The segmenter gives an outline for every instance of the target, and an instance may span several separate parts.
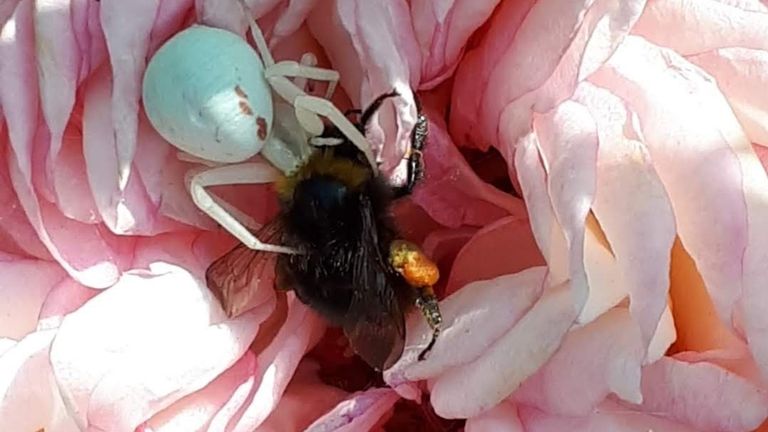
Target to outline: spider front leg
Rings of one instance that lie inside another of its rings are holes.
[[[334,70],[317,67],[305,64],[305,62],[315,62],[314,55],[308,53],[304,55],[301,63],[293,61],[281,61],[265,69],[265,76],[269,79],[275,77],[285,77],[300,78],[310,80],[329,82],[326,90],[325,99],[330,99],[332,96],[338,83],[340,76],[338,72]]]
[[[240,241],[251,249],[277,253],[297,253],[293,249],[283,246],[264,243],[257,238],[239,221],[215,200],[205,188],[211,186],[246,184],[260,184],[273,182],[280,176],[276,169],[265,163],[250,162],[211,168],[196,174],[191,178],[190,192],[195,203],[199,208],[223,227]]]
[[[287,77],[302,78],[328,82],[325,98],[329,99],[335,90],[340,76],[337,71],[323,68],[315,67],[316,59],[312,54],[306,53],[301,63],[294,61],[285,61],[275,62],[264,37],[263,33],[251,14],[250,9],[247,5],[244,0],[238,0],[248,20],[251,34],[265,67],[265,75],[268,79],[271,77]]]
[[[324,126],[318,116],[324,116],[337,128],[343,133],[343,135],[365,155],[368,162],[375,174],[378,172],[378,165],[375,160],[372,150],[369,143],[365,137],[351,121],[334,105],[328,100],[313,96],[304,95],[296,97],[294,101],[294,105],[296,112],[296,116],[300,124],[313,135],[318,136],[323,133]]]

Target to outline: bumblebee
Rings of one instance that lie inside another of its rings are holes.
[[[411,149],[408,159],[406,183],[403,187],[391,188],[382,176],[375,174],[364,154],[333,127],[327,127],[322,135],[310,141],[316,150],[300,168],[279,180],[276,185],[280,208],[278,216],[259,233],[259,238],[274,239],[295,250],[296,254],[280,254],[275,257],[275,281],[277,290],[293,290],[300,301],[316,311],[333,325],[342,328],[355,352],[376,370],[386,370],[402,356],[405,338],[405,314],[414,305],[419,308],[433,331],[432,340],[419,356],[420,361],[431,349],[439,333],[442,319],[432,287],[440,277],[437,268],[415,245],[400,238],[390,214],[390,206],[396,198],[409,194],[423,175],[422,151],[428,135],[427,121],[417,100],[418,116],[411,138]],[[207,284],[230,314],[237,306],[238,293],[247,289],[263,252],[251,250],[240,244],[213,263],[206,273]],[[380,96],[361,112],[355,126],[364,133],[370,121],[385,99],[398,96],[395,91]]]

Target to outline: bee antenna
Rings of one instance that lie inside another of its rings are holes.
[[[383,94],[377,97],[362,113],[360,119],[360,124],[364,132],[367,128],[368,124],[373,116],[380,108],[383,102],[387,99],[393,97],[400,96],[400,93],[396,90],[393,89],[391,92]]]

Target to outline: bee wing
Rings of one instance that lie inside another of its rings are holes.
[[[247,310],[256,293],[259,280],[267,266],[274,262],[275,255],[267,252],[252,249],[241,243],[213,262],[206,271],[206,282],[208,287],[219,301],[228,316],[233,317],[238,315]],[[268,243],[279,237],[280,229],[278,222],[266,224],[257,234],[257,238]]]
[[[354,261],[352,272],[355,289],[348,312],[344,319],[344,330],[353,348],[365,361],[378,370],[385,370],[394,364],[402,355],[405,338],[405,317],[399,303],[396,290],[400,282],[390,269],[387,258],[381,256],[374,220],[374,214],[370,201],[364,198],[360,209],[363,217],[363,232]]]
[[[392,366],[401,356],[404,348],[405,334],[405,327],[404,316],[396,300],[392,299],[393,303],[383,307],[382,303],[372,304],[376,300],[367,300],[357,295],[350,306],[351,312],[346,318],[343,328],[354,350],[369,364],[378,370],[385,370]]]

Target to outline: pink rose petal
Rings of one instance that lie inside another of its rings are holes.
[[[45,298],[40,310],[37,327],[39,329],[58,328],[65,316],[77,309],[99,293],[100,291],[86,287],[70,278],[65,278],[51,289]]]
[[[710,0],[656,0],[649,3],[642,16],[638,21],[632,32],[655,44],[671,48],[678,53],[685,56],[728,47],[740,47],[758,49],[768,49],[768,15],[764,8],[748,8],[734,2]]]
[[[393,406],[399,397],[392,389],[375,388],[355,394],[346,400],[339,403],[336,407],[316,421],[305,430],[308,432],[348,432],[370,430]]]
[[[7,337],[18,339],[35,330],[43,302],[50,290],[65,278],[66,274],[56,263],[44,261],[24,259],[12,256],[2,256],[0,260],[0,337]]]
[[[212,424],[222,427],[232,419],[231,432],[251,432],[264,422],[277,406],[301,359],[317,341],[324,330],[323,321],[291,294],[288,298],[288,309],[285,321],[265,348],[258,353],[255,375],[257,379],[256,384],[249,392],[234,396],[224,408],[220,411]],[[256,345],[261,343],[257,338]],[[232,411],[236,406],[238,411]]]
[[[540,267],[525,270],[519,273],[500,276],[494,279],[474,282],[464,287],[442,301],[440,306],[443,317],[443,329],[432,350],[425,360],[417,362],[417,356],[428,342],[432,335],[422,317],[416,314],[409,320],[406,336],[405,350],[400,360],[383,374],[385,381],[393,387],[406,380],[415,381],[435,377],[447,372],[453,367],[464,365],[474,361],[485,354],[497,341],[507,333],[514,330],[514,326],[534,304],[541,294],[546,269]],[[454,348],[459,345],[463,348],[459,352]]]
[[[51,255],[41,241],[27,217],[12,186],[9,173],[4,169],[0,169],[0,201],[5,204],[0,210],[0,250],[20,255],[27,255],[41,259],[52,260]]]
[[[590,210],[595,191],[597,146],[598,142],[596,126],[591,116],[584,106],[573,102],[564,102],[549,114],[534,117],[534,127],[539,138],[538,145],[544,168],[547,173],[547,194],[551,201],[552,209],[563,231],[569,254],[567,265],[576,311],[580,311],[586,302],[589,295],[589,287],[584,266],[584,242],[586,218]],[[562,282],[556,274],[550,284]],[[536,217],[536,213],[530,213],[531,220]]]
[[[59,432],[75,432],[79,430],[73,419],[67,415],[53,377],[47,351],[56,331],[47,330],[30,334],[15,345],[0,355],[0,430],[9,431],[31,431],[44,429]]]
[[[21,2],[14,13],[14,19],[4,26],[0,33],[0,75],[4,77],[0,84],[0,102],[5,109],[4,115],[8,125],[8,130],[13,153],[7,160],[14,189],[26,214],[40,238],[54,257],[70,275],[86,285],[103,288],[114,283],[118,276],[119,252],[113,251],[109,236],[99,232],[98,227],[83,225],[65,218],[52,205],[40,201],[32,185],[32,150],[35,145],[41,145],[44,129],[37,128],[37,85],[35,69],[32,2]]]
[[[137,0],[130,2],[104,2],[100,8],[100,17],[110,57],[114,80],[112,90],[112,134],[115,138],[113,145],[117,160],[119,190],[124,189],[130,175],[130,168],[135,152],[139,102],[141,91],[141,79],[146,63],[145,55],[148,49],[150,33],[159,7],[159,0]]]
[[[584,82],[577,90],[576,99],[586,105],[596,120],[601,144],[598,151],[596,195],[593,210],[607,238],[616,262],[619,279],[616,283],[624,286],[630,297],[630,310],[640,326],[645,343],[649,342],[656,329],[661,314],[666,304],[666,295],[669,284],[670,251],[676,234],[675,219],[667,194],[654,168],[649,154],[631,125],[634,121],[632,112],[628,111],[619,99],[603,89]]]
[[[719,315],[726,325],[730,325],[733,305],[741,294],[743,281],[742,260],[747,241],[746,205],[742,186],[743,176],[735,150],[745,138],[730,108],[715,84],[673,53],[661,50],[633,35],[628,38],[604,70],[595,75],[594,82],[612,91],[624,99],[639,116],[643,134],[655,167],[670,197],[677,221],[678,233],[683,244],[694,259],[712,297]]]
[[[493,17],[485,40],[477,51],[467,54],[467,58],[456,72],[457,85],[453,95],[450,125],[452,134],[463,143],[485,148],[490,145],[502,148],[504,143],[514,143],[528,131],[533,112],[545,113],[570,95],[578,82],[586,78],[610,56],[639,16],[645,4],[644,0],[617,2],[608,0],[588,1],[547,0],[536,2],[503,2]]]
[[[275,410],[269,417],[256,431],[261,432],[276,432],[305,430],[312,422],[331,410],[349,396],[342,390],[322,383],[318,377],[318,366],[308,361],[302,361]]]
[[[478,414],[492,407],[511,394],[525,379],[531,375],[554,353],[564,334],[575,318],[570,291],[567,283],[546,290],[540,299],[516,325],[493,344],[478,359],[450,370],[434,379],[432,386],[431,402],[437,414],[446,418],[467,418]]]
[[[80,71],[81,55],[73,27],[71,3],[55,0],[35,1],[34,18],[38,76],[42,113],[50,133],[50,143],[45,167],[46,177],[49,181],[53,181],[53,187],[57,196],[57,201],[63,204],[62,211],[67,215],[81,213],[73,209],[65,209],[72,204],[71,198],[61,194],[60,187],[67,187],[60,182],[73,179],[55,178],[54,173],[57,169],[59,154],[63,144],[65,130],[74,106],[77,81]],[[70,152],[69,157],[78,157]],[[84,214],[77,214],[82,218]]]
[[[764,50],[758,50],[738,47],[720,49],[686,57],[689,61],[705,70],[717,80],[720,89],[726,97],[735,114],[751,142],[768,147],[768,103],[765,98],[761,98],[759,93],[753,89],[768,87],[768,45]]]
[[[701,431],[742,431],[756,429],[768,416],[768,390],[760,388],[743,378],[716,366],[704,363],[690,364],[668,358],[664,358],[644,368],[642,383],[643,398],[642,409],[651,413],[662,413],[667,417],[689,424]]]
[[[619,307],[609,311],[585,326],[577,328],[568,333],[559,349],[541,369],[521,386],[512,398],[519,403],[536,407],[551,414],[578,416],[587,416],[606,397],[612,393],[621,399],[637,403],[643,401],[640,390],[641,366],[645,356],[645,349],[641,334],[628,309]]]
[[[599,431],[622,432],[642,432],[653,431],[676,432],[696,432],[697,429],[661,417],[630,410],[614,402],[605,402],[592,414],[586,417],[572,417],[558,416],[527,407],[520,407],[519,412],[519,417],[522,421],[526,432],[559,432],[563,431],[576,432],[595,432]]]
[[[430,140],[424,152],[424,162],[426,170],[424,183],[414,190],[412,199],[428,212],[433,219],[445,226],[456,227],[463,225],[483,226],[491,223],[505,216],[514,215],[520,220],[525,218],[524,208],[521,201],[484,182],[476,175],[455,146],[441,124],[430,122]]]
[[[416,120],[416,108],[410,88],[417,86],[421,79],[420,75],[422,61],[411,21],[407,3],[403,1],[376,0],[364,2],[352,0],[335,0],[326,7],[315,8],[308,21],[312,33],[325,50],[329,58],[341,75],[341,83],[354,104],[365,105],[380,95],[396,89],[402,97],[392,99],[391,105],[385,104],[371,124],[366,134],[375,152],[381,152],[381,170],[392,179],[393,184],[402,184],[405,164],[402,158],[410,144],[410,135]]]
[[[458,65],[467,43],[475,30],[479,27],[490,17],[499,1],[495,0],[460,0],[442,1],[423,0],[411,2],[410,6],[415,35],[420,46],[423,58],[421,89],[430,89],[437,85],[450,76]]]
[[[114,83],[109,68],[103,67],[94,72],[84,88],[83,137],[83,152],[89,185],[102,218],[111,231],[121,234],[153,234],[180,227],[171,224],[158,214],[158,207],[164,199],[165,180],[170,173],[178,175],[175,183],[183,185],[183,173],[173,169],[174,162],[169,163],[170,172],[160,171],[150,175],[146,172],[147,157],[153,157],[156,164],[175,158],[175,151],[169,144],[160,139],[157,133],[148,126],[145,116],[141,116],[142,123],[137,123],[134,135],[140,142],[132,152],[143,152],[136,162],[141,164],[138,170],[134,170],[121,190],[115,167],[119,164],[115,147],[117,143],[114,132],[113,89]],[[188,199],[188,192],[177,187],[170,190],[178,194],[184,194],[184,199]],[[172,197],[168,199],[172,203],[180,202],[182,198]],[[189,218],[193,221],[197,211],[192,210]],[[136,153],[131,153],[132,163]],[[148,174],[145,179],[142,173]]]
[[[492,432],[504,430],[510,432],[526,432],[518,416],[516,406],[505,400],[495,407],[477,416],[467,419],[465,427],[465,432]]]
[[[201,389],[179,400],[169,407],[156,414],[143,425],[146,431],[163,432],[176,431],[180,432],[207,431],[212,418],[242,383],[252,379],[255,368],[255,355],[248,350],[237,362]]]
[[[544,265],[544,260],[536,244],[528,224],[513,216],[509,216],[499,220],[479,230],[459,252],[451,268],[450,274],[446,287],[446,293],[452,293],[473,281],[493,278],[505,274],[513,274],[532,267],[538,267]]]
[[[531,228],[538,247],[547,263],[550,276],[557,280],[567,279],[567,263],[568,251],[562,228],[556,219],[547,190],[547,181],[545,169],[539,150],[539,139],[535,133],[530,133],[521,139],[515,154],[514,168],[517,173],[526,205],[530,218]]]
[[[56,377],[68,406],[80,425],[99,430],[131,430],[152,415],[187,394],[203,387],[217,375],[235,362],[247,348],[272,305],[267,304],[234,320],[224,321],[223,311],[210,293],[184,269],[168,264],[158,262],[150,266],[150,272],[136,271],[126,273],[117,284],[64,319],[51,349],[51,359]],[[174,311],[173,320],[168,320],[168,311]]]

